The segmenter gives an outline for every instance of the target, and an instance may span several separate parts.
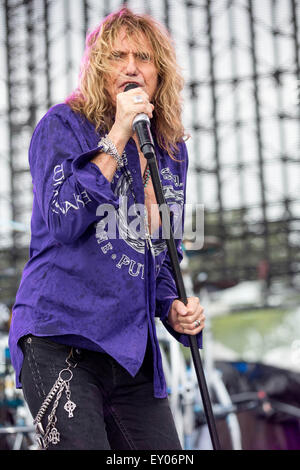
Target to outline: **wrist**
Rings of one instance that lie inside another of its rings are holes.
[[[171,327],[171,322],[170,322],[172,311],[173,306],[174,302],[177,299],[173,299],[175,300],[171,301],[168,312],[165,319],[166,323],[168,323]]]
[[[107,135],[109,139],[113,142],[118,151],[118,152],[121,156],[127,143],[130,137],[130,134],[129,136],[125,133],[123,129],[121,129],[115,124],[114,124]]]
[[[98,146],[101,152],[112,157],[115,161],[117,165],[118,169],[119,168],[124,166],[124,161],[123,156],[124,158],[124,153],[119,152],[119,151],[114,143],[108,135],[104,135],[106,136],[101,138],[98,144]],[[121,148],[120,145],[119,148]]]

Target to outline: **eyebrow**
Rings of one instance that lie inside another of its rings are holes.
[[[124,57],[125,56],[129,54],[130,52],[123,51],[121,50],[115,50],[117,49],[111,51],[112,56],[113,55],[119,55]],[[145,55],[149,57],[150,58],[154,57],[153,56],[149,51],[135,51],[137,52],[133,52],[134,56],[143,55]]]

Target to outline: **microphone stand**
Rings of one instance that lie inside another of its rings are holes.
[[[137,134],[141,150],[147,160],[157,201],[159,207],[167,207],[163,192],[156,160],[155,149],[149,125],[150,122],[147,116],[145,121],[145,115],[138,116],[134,120],[133,127]],[[220,450],[220,445],[215,422],[212,407],[201,360],[196,337],[188,334],[189,344],[203,404],[204,410],[212,444],[214,450]],[[187,297],[182,275],[180,268],[177,251],[171,224],[169,221],[169,228],[170,237],[166,239],[167,246],[170,259],[173,270],[176,285],[180,300],[187,306]],[[163,219],[160,214],[160,216],[163,223]]]

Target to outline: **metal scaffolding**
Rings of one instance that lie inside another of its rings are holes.
[[[190,158],[187,200],[205,205],[205,247],[189,259],[193,272],[205,272],[211,282],[233,282],[265,276],[267,280],[286,278],[292,283],[300,277],[300,187],[299,183],[300,111],[299,87],[300,83],[299,32],[300,0],[168,0],[144,1],[48,0],[0,0],[0,55],[5,66],[0,73],[0,179],[0,302],[12,304],[22,269],[27,260],[30,237],[30,219],[32,199],[32,186],[27,157],[30,140],[35,125],[51,105],[61,102],[75,88],[86,33],[106,15],[125,4],[137,12],[149,13],[167,26],[173,38],[186,83],[184,91],[184,123],[191,137],[187,142]]]

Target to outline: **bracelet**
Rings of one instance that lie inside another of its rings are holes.
[[[124,151],[122,155],[123,156],[120,156],[114,144],[109,138],[106,134],[106,136],[101,138],[98,144],[98,147],[105,153],[112,156],[116,161],[117,163],[117,167],[119,168],[124,166],[123,155],[124,157]]]

